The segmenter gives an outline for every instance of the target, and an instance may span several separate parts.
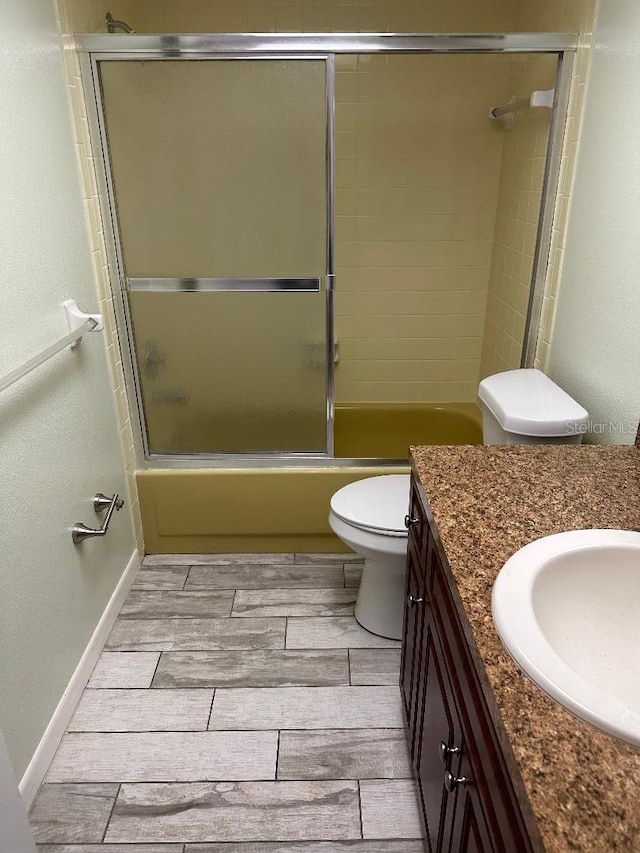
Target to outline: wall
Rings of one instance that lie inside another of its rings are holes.
[[[74,547],[69,529],[77,520],[92,525],[98,520],[90,502],[96,491],[127,493],[102,334],[86,335],[76,352],[63,352],[2,395],[0,401],[3,453],[2,502],[2,595],[0,599],[0,722],[17,776],[21,777],[135,547],[128,508],[115,516],[108,538]],[[4,119],[0,143],[0,237],[0,338],[3,343],[3,374],[67,333],[60,302],[73,296],[83,310],[97,310],[92,260],[87,238],[77,159],[75,155],[59,36],[52,4],[31,0],[10,0],[4,4],[0,59],[0,113]]]
[[[516,117],[512,131],[506,133],[497,214],[497,221],[481,361],[481,377],[520,366],[534,256],[537,225],[551,113],[545,110],[531,110]],[[567,123],[561,161],[562,165],[553,225],[550,261],[547,273],[536,355],[536,366],[545,368],[561,268],[566,216],[574,174],[575,156],[582,112],[582,103],[589,63],[591,34],[595,5],[594,0],[544,0],[536,3],[522,3],[517,7],[515,29],[521,31],[577,32],[581,34],[580,47],[575,58]],[[509,93],[522,98],[535,89],[548,89],[554,85],[556,66],[555,57],[513,57]]]
[[[336,333],[340,341],[340,361],[336,373],[336,403],[360,402],[473,401],[476,394],[502,150],[503,134],[486,119],[487,108],[505,98],[509,59],[505,57],[338,56],[336,87]],[[229,5],[214,3],[121,4],[109,8],[139,31],[366,31],[510,30],[513,20],[512,6],[504,0],[479,4],[465,1],[455,5],[433,3],[424,8],[413,3],[326,2],[321,4],[251,2]],[[67,0],[68,30],[104,30],[103,6]]]
[[[534,260],[551,117],[551,111],[545,108],[533,108],[513,115],[511,129],[503,128],[504,142],[500,184],[481,357],[480,378],[499,372],[520,367]],[[554,87],[558,59],[552,56],[512,57],[508,88],[509,97],[526,98],[535,90],[546,90]]]
[[[475,400],[493,240],[504,132],[487,119],[489,106],[505,101],[510,58],[489,56],[392,56],[341,57],[336,85],[337,108],[336,133],[336,333],[340,342],[340,361],[336,373],[336,402],[442,402]]]
[[[637,150],[640,133],[640,105],[637,94],[640,83],[640,8],[635,0],[608,0],[600,5],[594,35],[592,59],[563,264],[561,285],[548,360],[549,373],[586,407],[595,426],[588,440],[606,443],[634,443],[640,397],[640,247],[637,239],[640,204],[640,166]]]
[[[541,184],[548,115],[541,110],[509,136],[483,118],[490,87],[492,103],[502,99],[502,93],[552,85],[551,58],[518,58],[510,62],[511,78],[506,86],[503,69],[488,88],[486,65],[477,79],[484,91],[469,89],[470,102],[484,111],[473,128],[493,168],[503,140],[506,144],[498,202],[495,176],[484,185],[463,189],[440,179],[454,171],[457,184],[463,143],[448,137],[436,120],[439,114],[459,120],[464,73],[475,82],[483,56],[453,65],[460,57],[443,57],[439,67],[435,57],[340,57],[337,64],[337,237],[338,241],[337,330],[342,345],[336,385],[337,401],[474,399],[478,375],[518,366],[533,253],[535,217]],[[388,2],[324,2],[311,6],[296,0],[283,4],[266,0],[231,3],[202,0],[167,2],[121,0],[110,7],[113,14],[128,21],[138,31],[502,31],[581,31],[584,43],[576,62],[550,266],[543,307],[536,365],[546,366],[562,257],[563,241],[584,86],[588,65],[588,47],[594,0],[543,0],[539,2],[437,2],[426,4]],[[103,4],[97,0],[65,0],[69,31],[105,31]],[[498,219],[488,279],[489,229],[497,206]],[[430,185],[420,155],[426,150],[437,165]],[[398,85],[412,93],[420,62],[420,95],[397,97]],[[416,116],[424,117],[426,102],[439,104],[415,134]],[[489,296],[486,324],[483,315],[487,289]],[[461,137],[472,130],[461,121]],[[429,266],[438,256],[446,262]],[[473,181],[483,174],[476,168]]]
[[[411,0],[316,0],[312,3],[307,0],[160,0],[111,0],[106,6],[103,0],[61,0],[67,12],[71,32],[105,32],[105,13],[108,9],[116,19],[123,19],[138,32],[391,32],[499,32],[511,30],[515,23],[515,7],[509,0],[431,0],[427,3],[416,3]]]

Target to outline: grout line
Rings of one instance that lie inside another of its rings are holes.
[[[238,590],[234,588],[233,592],[233,596],[231,600],[231,607],[228,616],[228,618],[232,618],[234,614],[235,603]]]
[[[216,693],[216,688],[213,688],[211,703],[207,720],[207,725],[206,723],[205,731],[210,731],[209,727],[211,723],[211,719],[213,707],[214,702]]]
[[[364,840],[363,823],[362,812],[361,789],[360,780],[357,780],[358,790],[358,803],[359,811],[360,833],[360,837]]]
[[[285,617],[285,626],[284,643],[283,650],[287,650],[288,635],[289,619],[291,617]]]
[[[185,591],[192,567],[193,566],[189,565],[188,568],[182,587],[179,587],[180,591]]]
[[[274,780],[276,781],[278,780],[279,768],[280,748],[281,734],[281,730],[278,730],[277,744],[276,755],[276,760],[275,775]]]
[[[149,685],[146,689],[151,689],[153,686],[153,682],[156,676],[163,653],[163,651],[160,651],[156,665],[154,669],[153,675]],[[136,688],[131,688],[134,689]]]
[[[118,789],[114,798],[113,802],[105,828],[102,836],[101,843],[105,843],[105,838],[115,809],[116,803],[121,791],[122,783],[118,783]]]
[[[351,659],[350,655],[351,649],[347,647],[347,657],[349,676],[349,686],[353,686],[352,678],[351,663]]]

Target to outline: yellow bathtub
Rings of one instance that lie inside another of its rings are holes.
[[[147,553],[337,552],[347,550],[331,531],[327,519],[330,498],[336,490],[353,481],[374,475],[405,472],[409,446],[431,444],[477,444],[481,442],[481,414],[476,404],[399,404],[336,406],[335,421],[335,461],[329,460],[320,468],[225,468],[151,469],[137,472],[137,481]],[[366,458],[367,464],[357,463]]]

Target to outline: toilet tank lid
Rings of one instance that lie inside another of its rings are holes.
[[[505,431],[528,436],[559,437],[583,432],[589,413],[561,388],[542,372],[536,369],[516,369],[487,377],[479,384],[478,397],[494,416]]]

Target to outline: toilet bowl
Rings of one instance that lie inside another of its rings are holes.
[[[400,639],[402,635],[404,590],[408,534],[404,522],[409,502],[410,475],[382,475],[357,481],[342,488],[333,495],[330,506],[329,524],[338,537],[354,551],[366,559],[355,609],[355,618],[365,629],[379,636],[391,639]]]
[[[344,487],[332,496],[329,523],[338,537],[354,551],[365,558],[364,570],[355,608],[355,616],[360,625],[372,633],[391,639],[402,639],[408,534],[403,521],[409,505],[409,475],[383,475],[357,481]],[[580,443],[589,417],[587,411],[538,369],[518,369],[488,377],[479,384],[479,396],[483,413],[483,444],[505,444]]]

